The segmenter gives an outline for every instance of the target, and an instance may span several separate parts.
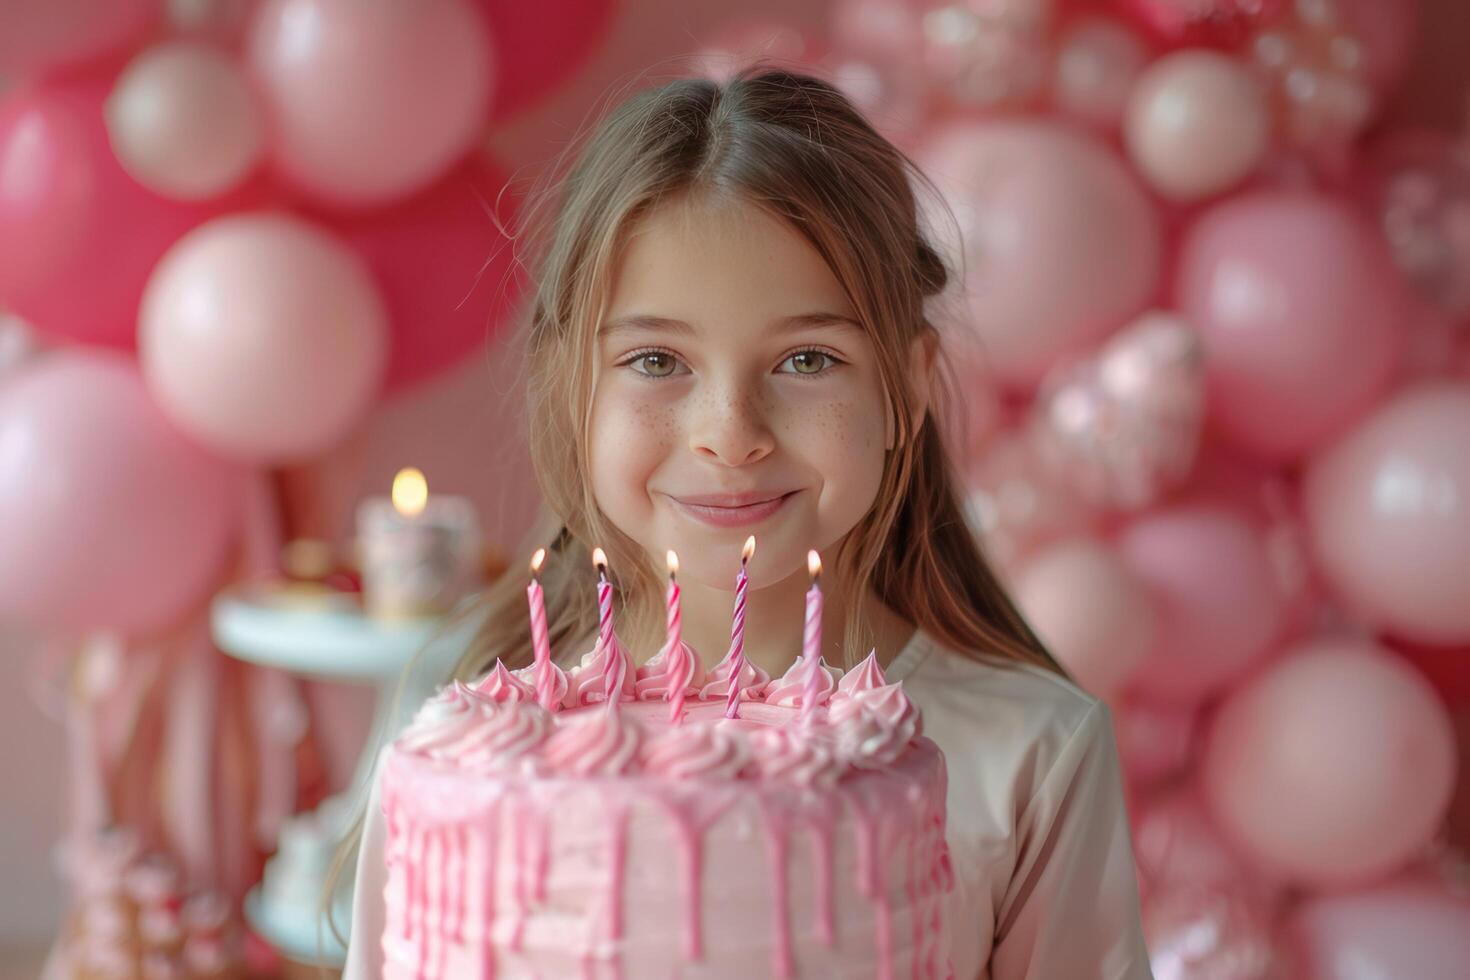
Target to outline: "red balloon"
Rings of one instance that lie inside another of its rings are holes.
[[[617,6],[615,0],[539,0],[533,3],[522,0],[480,0],[491,26],[497,62],[491,119],[499,120],[512,116],[534,104],[572,75],[605,38]]]
[[[103,119],[103,103],[111,88],[111,77],[94,77],[20,89],[0,102],[0,302],[28,320],[39,332],[79,342],[125,349],[134,348],[136,317],[144,283],[155,262],[184,232],[218,213],[261,196],[256,188],[210,202],[191,204],[168,200],[145,189],[123,171],[110,147]]]
[[[512,244],[499,229],[513,220],[514,201],[509,193],[501,196],[508,178],[490,162],[478,161],[462,167],[425,193],[383,211],[325,219],[366,260],[388,305],[391,328],[390,362],[384,388],[389,394],[428,381],[483,347],[510,318],[520,294],[520,279],[514,275]]]
[[[160,0],[5,0],[0,5],[0,76],[16,77],[26,74],[87,62],[125,47],[137,40],[157,19],[162,5]]]

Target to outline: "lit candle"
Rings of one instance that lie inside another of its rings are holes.
[[[670,549],[666,554],[669,582],[667,590],[667,624],[666,653],[668,668],[668,697],[671,703],[670,712],[670,723],[676,725],[682,720],[686,688],[693,668],[688,658],[682,655],[680,589],[675,578],[679,567],[677,554]]]
[[[821,561],[816,550],[808,550],[808,563],[811,585],[806,595],[803,653],[808,669],[802,701],[801,719],[804,724],[809,724],[815,716],[815,704],[820,692],[819,676],[822,670],[820,657],[823,599],[819,584]]]
[[[356,516],[365,610],[375,617],[391,619],[438,615],[446,612],[477,584],[480,541],[475,509],[467,498],[441,494],[430,497],[424,473],[411,467],[401,470],[394,478],[391,497],[370,497],[360,504]]]
[[[539,548],[533,555],[530,565],[532,580],[527,589],[534,657],[536,697],[538,704],[550,711],[555,700],[555,681],[551,669],[551,656],[543,593],[539,580],[539,572],[546,555],[546,548]]]
[[[604,551],[599,547],[593,550],[593,561],[599,574],[598,591],[599,613],[599,646],[604,656],[604,689],[609,707],[616,707],[625,679],[625,666],[620,651],[616,649],[612,617],[612,585],[607,576],[607,559]]]
[[[741,676],[746,664],[744,653],[745,610],[748,585],[747,566],[755,551],[755,536],[748,537],[743,547],[740,569],[737,575],[734,609],[732,619],[731,648],[730,658],[731,668],[729,676],[725,716],[732,719],[738,717],[738,707],[741,696]]]

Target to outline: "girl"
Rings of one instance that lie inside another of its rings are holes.
[[[925,304],[945,290],[948,271],[922,230],[908,162],[828,83],[786,71],[751,68],[726,84],[682,79],[630,98],[596,130],[563,184],[532,298],[528,355],[530,446],[550,517],[522,550],[551,543],[542,578],[554,654],[565,665],[591,647],[597,628],[591,546],[602,545],[618,580],[619,631],[636,657],[658,650],[662,637],[665,552],[680,554],[684,637],[710,667],[727,653],[733,575],[745,537],[757,535],[746,621],[746,655],[775,677],[799,654],[808,547],[823,554],[825,659],[850,666],[875,645],[890,680],[901,680],[949,762],[949,839],[957,880],[949,909],[954,976],[1016,980],[1139,980],[1150,977],[1116,749],[1108,709],[1069,682],[1018,613],[983,559],[968,527],[938,421],[947,407],[946,362]],[[499,659],[521,668],[532,655],[522,576],[510,574],[483,595],[480,628],[452,673],[467,680]],[[381,815],[373,800],[360,853],[347,977],[379,975],[383,864]]]

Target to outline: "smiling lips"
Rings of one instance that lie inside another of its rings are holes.
[[[703,523],[722,528],[738,527],[759,522],[776,513],[797,491],[781,494],[760,493],[696,495],[683,497],[669,496],[684,512]]]

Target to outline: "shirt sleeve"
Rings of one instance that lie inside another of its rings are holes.
[[[992,980],[1153,980],[1141,927],[1137,880],[1118,755],[1109,709],[1097,701],[1068,739],[1017,824],[1017,861],[996,917],[996,940],[991,953]]]
[[[347,957],[341,980],[379,980],[383,975],[383,955],[382,938],[385,926],[386,844],[386,827],[382,810],[379,786],[383,768],[381,756],[372,780],[357,861]]]

